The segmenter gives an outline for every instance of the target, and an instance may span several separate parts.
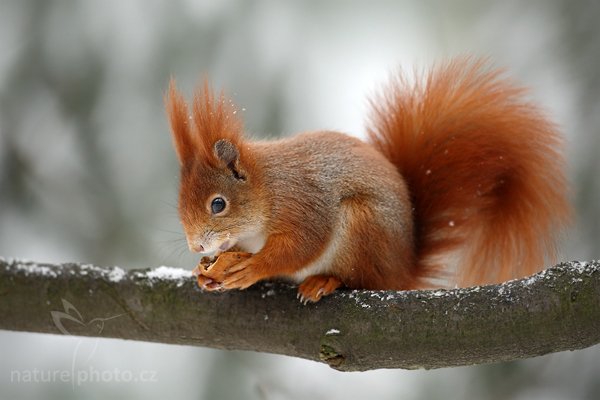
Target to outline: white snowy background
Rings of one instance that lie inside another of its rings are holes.
[[[320,1],[91,1],[0,0],[0,256],[51,262],[74,261],[126,268],[168,265],[192,269],[198,257],[187,253],[176,211],[178,169],[163,109],[163,94],[171,75],[190,96],[195,84],[208,75],[216,88],[224,88],[243,111],[247,131],[258,136],[286,135],[305,130],[336,129],[361,137],[368,108],[366,99],[398,68],[410,70],[460,54],[487,56],[531,90],[529,95],[546,109],[567,136],[572,197],[579,217],[565,241],[562,259],[598,259],[600,230],[600,74],[600,3],[592,0],[575,2],[567,0],[502,1],[453,0],[368,2]],[[123,341],[0,331],[0,399],[102,399],[112,397],[138,399],[363,399],[591,399],[600,397],[600,353],[598,347],[513,363],[428,371],[383,370],[360,373],[338,373],[319,363],[272,355]],[[97,371],[101,378],[90,382],[25,380],[23,373],[39,371]],[[74,360],[75,350],[93,355],[87,360]],[[133,381],[116,381],[119,373]],[[88,315],[85,320],[106,316]]]

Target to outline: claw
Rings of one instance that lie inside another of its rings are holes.
[[[303,293],[303,296],[308,297],[309,301],[317,303],[322,297],[330,294],[338,287],[342,286],[342,282],[334,276],[326,275],[314,275],[307,278],[299,285],[299,292]]]

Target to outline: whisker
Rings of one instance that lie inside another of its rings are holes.
[[[175,204],[165,200],[160,200],[160,204],[161,203],[164,205],[166,205],[173,209],[178,210],[178,207],[176,203]]]
[[[180,231],[174,231],[166,229],[158,228],[154,228],[154,230],[165,233],[168,233],[178,235],[182,235],[183,237],[183,233]]]

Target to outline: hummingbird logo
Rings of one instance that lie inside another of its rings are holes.
[[[72,335],[64,325],[68,321],[84,327],[88,327],[91,332],[90,336],[94,336],[97,338],[91,343],[80,338],[72,355],[71,371],[73,390],[75,389],[75,368],[80,355],[82,360],[87,352],[87,356],[82,364],[87,364],[91,360],[97,349],[99,341],[98,337],[104,329],[106,321],[120,317],[125,314],[121,314],[105,318],[94,318],[86,322],[75,306],[65,299],[62,299],[63,311],[51,311],[52,318],[55,325],[60,332],[66,335]]]
[[[95,318],[86,323],[80,313],[75,307],[75,306],[65,299],[61,299],[64,311],[51,311],[51,315],[54,323],[61,333],[68,335],[72,334],[64,327],[63,322],[65,320],[71,321],[82,326],[87,326],[95,330],[94,336],[100,335],[102,333],[106,321],[120,317],[122,314],[106,318]]]

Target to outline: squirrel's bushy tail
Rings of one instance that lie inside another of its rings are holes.
[[[371,141],[399,170],[405,179],[411,193],[415,220],[415,249],[418,263],[414,275],[425,279],[434,278],[444,264],[456,263],[456,282],[461,285],[492,283],[530,274],[541,269],[556,256],[556,239],[570,218],[561,136],[538,108],[524,99],[523,90],[501,76],[501,71],[489,69],[485,61],[465,58],[439,65],[410,85],[402,75],[394,78],[383,95],[372,102],[373,112],[368,133]]]

